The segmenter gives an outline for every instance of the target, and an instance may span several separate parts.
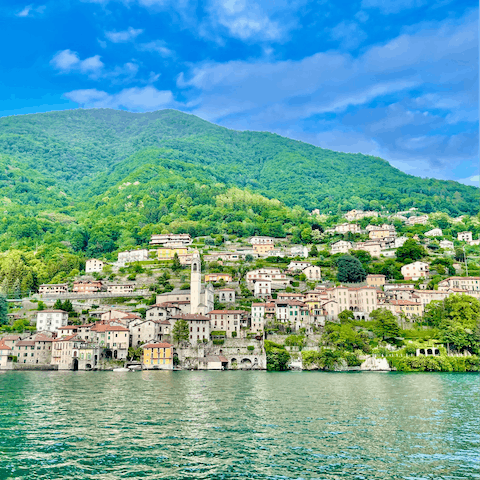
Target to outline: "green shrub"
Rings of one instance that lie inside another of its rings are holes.
[[[248,345],[250,346],[247,346],[247,350],[252,351],[256,348],[252,345]]]
[[[213,339],[213,344],[216,345],[223,345],[224,343],[224,339]]]

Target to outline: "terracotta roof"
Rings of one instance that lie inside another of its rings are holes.
[[[0,350],[12,350],[11,347],[10,347],[5,344],[3,339],[1,340],[0,341]]]
[[[78,328],[78,326],[74,325],[65,325],[67,326],[62,326],[57,328],[57,330],[77,330]]]
[[[34,346],[35,344],[35,342],[31,339],[27,339],[25,340],[21,340],[17,342],[15,346]]]
[[[1,341],[14,341],[22,338],[21,337],[20,335],[8,335],[4,337],[0,340]]]
[[[248,313],[248,312],[241,310],[213,310],[207,313],[210,315],[211,314],[243,314]]]
[[[53,342],[54,339],[53,338],[46,335],[40,334],[39,334],[34,337],[34,341],[37,342]]]
[[[235,289],[229,288],[224,288],[220,289],[217,289],[217,291],[235,291]]]
[[[144,349],[145,348],[170,348],[174,346],[168,343],[164,343],[160,342],[161,343],[151,343],[140,346]]]
[[[118,331],[129,332],[129,329],[125,327],[117,325],[99,324],[97,324],[90,329],[93,331],[100,332],[100,333],[108,331]]]
[[[77,337],[77,334],[75,333],[76,334],[68,335],[67,336],[57,339],[53,340],[56,342],[63,341],[69,341]],[[78,341],[82,341],[84,340],[79,337],[78,336]]]
[[[170,317],[170,318],[175,319],[195,320],[210,320],[210,318],[206,316],[198,314],[181,314]]]
[[[68,312],[58,309],[47,309],[39,311],[36,313],[66,313]]]

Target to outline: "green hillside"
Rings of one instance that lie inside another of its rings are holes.
[[[26,177],[39,175],[79,201],[101,194],[114,183],[143,167],[144,157],[138,154],[148,149],[150,156],[155,148],[159,158],[200,167],[199,172],[207,172],[209,180],[249,189],[271,198],[276,198],[290,206],[299,205],[307,209],[319,208],[326,212],[346,211],[352,208],[379,207],[392,211],[415,206],[426,211],[441,210],[453,215],[478,213],[479,190],[456,182],[419,178],[404,174],[380,158],[358,154],[346,154],[323,149],[268,133],[254,132],[238,132],[211,124],[194,116],[172,110],[166,110],[141,114],[105,109],[67,111],[0,118],[0,152],[17,164],[22,163]]]

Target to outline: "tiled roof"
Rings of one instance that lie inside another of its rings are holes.
[[[91,328],[92,331],[95,331],[101,333],[108,331],[118,331],[129,332],[129,329],[122,326],[116,325],[100,324],[98,324]]]
[[[147,348],[170,348],[174,345],[172,345],[168,343],[159,342],[161,343],[151,343],[140,346],[144,349]]]
[[[66,313],[68,312],[58,309],[45,309],[47,310],[43,310],[36,312],[39,313]]]
[[[12,350],[11,347],[7,346],[4,342],[4,339],[0,340],[0,350]]]

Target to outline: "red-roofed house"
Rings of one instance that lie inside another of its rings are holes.
[[[240,337],[242,332],[241,327],[248,327],[248,312],[241,310],[212,310],[207,314],[210,319],[210,326],[213,331],[225,331],[227,337]]]
[[[12,357],[11,359],[12,352],[12,348],[7,345],[6,344],[4,340],[2,340],[4,339],[0,340],[0,368],[1,370],[10,369],[12,364]]]
[[[105,349],[105,358],[122,359],[126,359],[128,354],[128,350],[130,343],[130,332],[128,328],[118,325],[101,322],[97,322],[90,330],[91,332],[96,334],[94,341],[99,344],[101,348]]]

